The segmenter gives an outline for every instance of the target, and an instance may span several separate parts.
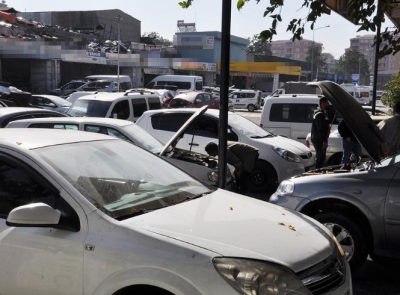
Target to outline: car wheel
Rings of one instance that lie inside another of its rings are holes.
[[[277,177],[276,172],[272,165],[268,163],[261,161],[257,161],[254,168],[249,177],[247,185],[250,191],[259,193],[272,192],[276,190],[278,184],[277,181]]]
[[[247,111],[254,112],[255,108],[255,106],[251,104],[249,105],[248,105],[247,109],[249,110]]]
[[[333,155],[329,158],[328,163],[328,165],[339,165],[341,164],[342,154],[343,153],[338,153]]]
[[[350,264],[351,270],[354,273],[363,265],[366,260],[368,254],[368,250],[366,244],[366,240],[365,236],[363,232],[360,228],[354,221],[340,213],[332,212],[334,213],[324,213],[318,214],[312,217],[327,227],[333,234],[342,247],[345,253],[346,258]]]

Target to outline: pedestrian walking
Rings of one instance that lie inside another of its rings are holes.
[[[330,130],[330,122],[327,110],[328,110],[329,104],[327,98],[321,97],[319,101],[319,108],[315,112],[313,118],[311,132],[311,140],[316,152],[316,167],[317,169],[322,167],[325,160],[326,154],[326,150],[328,146],[328,141]]]
[[[343,120],[339,123],[338,127],[338,131],[341,137],[342,137],[343,155],[341,161],[341,165],[342,163],[341,169],[347,169],[349,168],[350,158],[352,153],[354,154],[356,161],[356,165],[361,159],[361,146],[354,134],[344,120]]]
[[[241,194],[245,194],[247,190],[247,183],[249,180],[252,171],[258,158],[259,154],[259,150],[256,148],[250,145],[238,142],[227,142],[227,151],[226,155],[227,163],[235,167],[234,174],[235,175],[237,188],[236,191]],[[214,157],[218,155],[219,148],[217,144],[213,142],[211,142],[206,145],[205,150],[209,155]]]
[[[381,131],[385,137],[387,145],[385,149],[385,155],[391,155],[400,152],[400,102],[397,102],[393,107],[393,115],[391,118],[381,121],[378,125],[378,127]]]

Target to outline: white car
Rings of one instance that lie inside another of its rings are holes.
[[[37,106],[41,108],[47,109],[59,112],[65,114],[68,110],[72,104],[72,103],[58,96],[52,95],[32,95],[31,99],[31,103],[33,106]]]
[[[260,156],[250,177],[249,189],[256,192],[264,192],[274,190],[281,181],[302,173],[311,169],[315,166],[315,159],[310,150],[302,143],[286,138],[280,136],[276,136],[264,130],[254,123],[237,114],[229,112],[228,121],[228,140],[242,142],[253,146],[259,149]],[[162,142],[167,142],[175,133],[188,119],[197,109],[184,108],[182,109],[166,109],[147,111],[138,119],[136,123]],[[197,120],[185,134],[177,145],[178,148],[187,149],[200,153],[204,153],[206,144],[211,141],[218,142],[219,110],[207,110],[207,112]]]
[[[1,129],[0,134],[0,218],[4,220],[0,224],[0,294],[63,295],[89,294],[98,295],[125,294],[178,295],[252,294],[257,295],[276,294],[323,294],[341,295],[352,294],[351,275],[341,247],[325,227],[310,218],[271,204],[222,190],[213,191],[169,163],[145,150],[123,141],[104,135],[84,132],[37,129]]]
[[[46,128],[68,130],[78,130],[104,134],[119,138],[141,147],[158,155],[159,155],[164,148],[166,151],[162,156],[168,161],[201,180],[208,185],[213,186],[218,186],[218,175],[217,162],[214,158],[207,155],[187,151],[175,148],[170,145],[165,146],[139,126],[130,121],[108,118],[80,117],[61,117],[59,118],[37,118],[18,120],[9,123],[5,128]],[[227,169],[226,189],[231,190],[235,188],[235,183],[231,171],[233,169]],[[179,132],[177,132],[176,137],[179,136]]]

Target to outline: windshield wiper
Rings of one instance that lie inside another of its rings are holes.
[[[115,218],[120,221],[125,219],[137,216],[154,211],[155,210],[162,208],[165,208],[163,207],[158,207],[160,208],[151,209],[141,208],[132,212],[128,214],[122,215]]]
[[[187,197],[177,202],[174,202],[174,205],[181,203],[182,203],[195,199],[202,197],[213,192],[214,191],[207,191],[209,192],[205,192],[200,194],[187,196]]]
[[[274,135],[270,134],[262,136],[250,136],[250,138],[256,139],[267,138],[274,137]]]

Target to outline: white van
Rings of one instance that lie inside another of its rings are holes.
[[[120,81],[119,82],[120,86],[119,88],[120,92],[122,92],[132,88],[132,81],[130,77],[126,75],[91,75],[85,77],[85,80],[93,81],[100,80],[106,80],[116,82]]]
[[[262,94],[262,92],[257,90],[251,90],[245,89],[243,90],[236,90],[232,91],[229,95],[229,98],[232,99],[235,109],[246,109],[251,112],[260,108],[261,104]]]
[[[266,98],[260,120],[260,126],[264,129],[276,135],[279,135],[296,140],[304,144],[308,133],[311,131],[311,127],[314,114],[314,111],[318,108],[320,96],[316,95],[300,94],[285,94],[283,95],[270,97]],[[337,124],[337,119],[332,123]]]
[[[78,98],[68,111],[67,115],[74,117],[98,117],[113,118],[127,120],[134,122],[146,111],[149,110],[161,109],[162,107],[160,100],[159,95],[152,92],[128,91],[122,94],[120,93],[107,93],[101,92],[85,96]]]
[[[160,75],[155,78],[145,86],[153,90],[154,86],[160,86],[172,85],[177,86],[177,93],[187,92],[192,91],[203,91],[203,78],[200,76],[177,75]]]
[[[373,90],[371,86],[365,86],[350,84],[340,84],[340,86],[355,98],[360,104],[365,105],[371,105],[372,99],[372,92]]]

